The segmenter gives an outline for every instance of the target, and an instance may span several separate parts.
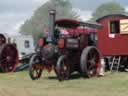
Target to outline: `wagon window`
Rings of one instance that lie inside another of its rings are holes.
[[[120,33],[123,34],[128,34],[128,19],[124,19],[120,20]]]
[[[119,21],[110,21],[110,33],[120,33],[120,30]]]
[[[25,40],[24,44],[25,48],[29,48],[30,46],[30,42],[27,40]]]

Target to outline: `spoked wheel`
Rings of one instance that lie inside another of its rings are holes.
[[[59,81],[68,80],[69,78],[70,70],[67,58],[64,54],[63,56],[60,56],[57,62],[56,69],[56,73],[59,80]]]
[[[0,48],[0,67],[2,72],[10,72],[15,71],[16,66],[18,63],[18,52],[16,48],[13,44],[3,44]]]
[[[95,47],[86,47],[83,51],[81,55],[81,62],[80,60],[81,66],[81,70],[83,74],[83,76],[90,77],[88,78],[92,77],[97,76],[99,71],[98,72],[100,65],[99,66],[100,62],[99,64],[100,59],[100,55],[98,51]]]
[[[42,64],[40,56],[39,56],[36,54],[35,54],[31,57],[29,65],[29,75],[33,81],[34,80],[35,80],[41,77],[42,72],[44,68],[43,64]]]

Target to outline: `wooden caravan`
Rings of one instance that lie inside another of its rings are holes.
[[[123,55],[128,55],[128,43],[127,45],[128,39],[128,16],[120,14],[115,14],[111,15],[108,15],[98,19],[97,22],[101,24],[104,27],[101,29],[99,29],[97,33],[98,37],[97,47],[98,47],[100,51],[103,56],[108,56]]]
[[[97,22],[101,24],[103,26],[102,29],[98,29],[97,32],[98,37],[97,46],[100,51],[102,56],[106,58],[107,57],[111,57],[114,59],[112,60],[110,65],[112,65],[110,69],[112,69],[112,68],[116,61],[117,63],[118,61],[117,67],[119,67],[120,65],[118,64],[124,64],[124,62],[126,66],[125,67],[127,66],[126,63],[128,60],[128,16],[123,14],[113,14],[109,15],[102,17],[98,19],[97,18]],[[106,61],[108,61],[107,59]],[[115,68],[117,69],[119,68]]]

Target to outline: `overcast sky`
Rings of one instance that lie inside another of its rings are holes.
[[[106,2],[113,1],[119,3],[123,6],[128,6],[128,0],[71,0],[74,6],[75,7],[80,8],[84,10],[94,10],[98,7],[97,6],[101,5],[101,4]],[[80,3],[80,1],[81,1],[81,2]]]
[[[46,2],[47,1],[49,0],[0,0],[0,33],[7,32],[5,33],[14,34],[19,31],[18,30],[20,26],[26,19],[30,18],[30,17],[34,11],[35,10],[40,6]],[[78,11],[80,15],[81,13],[81,17],[85,20],[91,17],[91,15],[92,11],[96,9],[96,7],[105,2],[112,1],[114,1],[112,0],[72,0],[73,8]],[[114,0],[115,1],[119,2],[122,6],[127,7],[128,10],[128,0]]]
[[[30,17],[34,11],[36,9],[45,2],[48,0],[0,0],[0,33],[7,33],[12,34],[17,33],[18,30],[20,26],[26,19],[30,18]]]

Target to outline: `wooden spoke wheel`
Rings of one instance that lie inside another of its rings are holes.
[[[31,57],[29,65],[29,75],[33,81],[34,80],[35,80],[40,78],[43,70],[44,68],[43,64],[42,64],[40,56],[39,56],[36,54],[35,54]]]
[[[57,62],[56,69],[56,73],[59,80],[59,81],[68,80],[69,78],[70,70],[68,62],[67,57],[63,55],[64,56],[60,56]]]
[[[4,72],[10,72],[15,71],[16,66],[18,63],[18,52],[16,48],[13,44],[2,44],[4,45],[0,46],[0,67],[3,73]]]
[[[100,59],[100,55],[98,51],[95,47],[86,47],[83,51],[81,55],[81,62],[80,60],[81,65],[79,66],[81,66],[81,70],[83,74],[83,76],[91,77],[99,75],[98,74],[98,70],[100,66],[99,64],[101,63],[99,63]]]

